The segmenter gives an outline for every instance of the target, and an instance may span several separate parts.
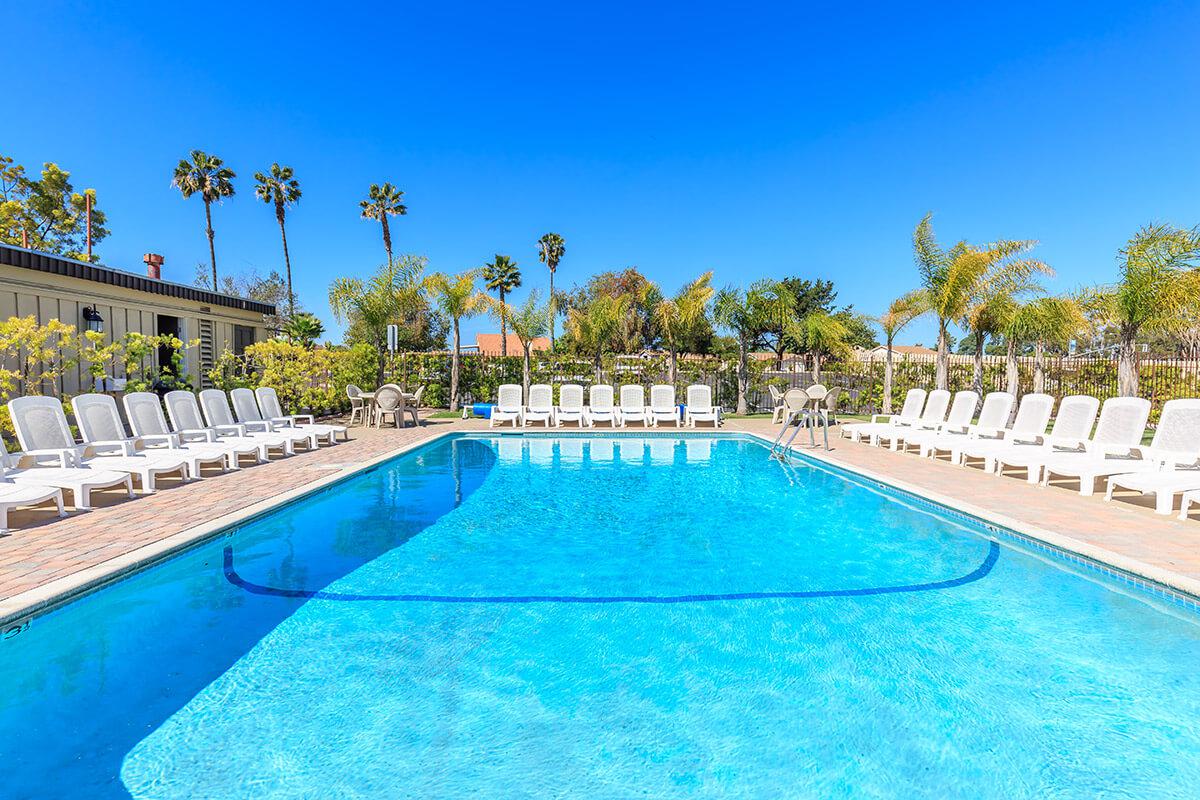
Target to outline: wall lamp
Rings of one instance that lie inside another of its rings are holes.
[[[102,333],[104,329],[104,319],[95,306],[85,306],[82,311],[83,318],[85,322],[85,326],[88,331],[93,331],[98,333]]]

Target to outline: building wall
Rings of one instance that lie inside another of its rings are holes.
[[[198,302],[61,275],[46,273],[0,264],[0,318],[34,315],[42,325],[54,318],[84,329],[83,307],[94,305],[104,319],[104,332],[108,341],[121,338],[128,332],[157,335],[159,314],[180,319],[180,337],[185,341],[201,338],[201,321],[211,322],[213,329],[213,358],[233,346],[235,324],[254,328],[255,341],[263,341],[270,335],[260,313],[221,306],[207,306]],[[64,377],[63,391],[69,394],[89,390],[84,384],[87,378],[84,366],[79,364],[71,374]],[[200,346],[185,351],[185,371],[197,382],[201,381]]]

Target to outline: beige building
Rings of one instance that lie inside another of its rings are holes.
[[[119,339],[129,331],[150,335],[172,333],[185,341],[199,340],[199,346],[185,351],[185,371],[196,380],[207,384],[206,374],[217,356],[229,348],[239,353],[249,345],[270,337],[263,318],[275,314],[275,306],[160,279],[161,257],[148,255],[146,273],[136,274],[7,245],[0,245],[0,318],[34,315],[41,325],[54,318],[85,330],[89,319],[100,325],[108,340]],[[69,393],[80,392],[87,377],[82,366],[65,378],[63,389]]]

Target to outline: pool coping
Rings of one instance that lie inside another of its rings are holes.
[[[282,506],[324,490],[411,451],[452,436],[484,438],[496,435],[589,436],[600,435],[673,437],[695,435],[753,439],[770,447],[774,441],[760,432],[744,430],[669,430],[621,429],[586,430],[492,428],[477,430],[448,428],[419,441],[409,443],[348,467],[344,466],[313,481],[115,557],[0,601],[0,637],[32,618],[48,612],[217,537]],[[790,451],[801,458],[908,495],[910,499],[938,506],[940,512],[967,516],[988,527],[995,527],[1027,544],[1049,550],[1054,555],[1079,562],[1112,577],[1200,611],[1200,581],[1181,575],[1012,517],[854,465],[848,465],[824,455],[824,450],[791,446]]]

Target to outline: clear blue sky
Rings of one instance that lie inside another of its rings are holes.
[[[635,265],[669,290],[708,268],[719,285],[792,274],[836,281],[841,300],[871,314],[914,285],[909,233],[922,214],[932,210],[942,239],[1037,238],[1063,289],[1112,277],[1115,251],[1139,225],[1156,219],[1189,226],[1200,222],[1200,4],[1142,2],[847,5],[843,3],[544,3],[274,4],[72,3],[9,3],[4,12],[6,84],[0,150],[31,167],[50,159],[71,170],[78,186],[95,186],[114,233],[99,250],[108,265],[139,271],[145,250],[166,254],[165,277],[189,282],[207,253],[201,202],[183,200],[169,184],[172,166],[193,147],[216,153],[239,173],[238,195],[213,212],[221,271],[279,268],[282,261],[273,214],[253,198],[251,174],[277,160],[295,167],[305,198],[288,219],[294,267],[301,300],[329,323],[326,288],[335,275],[367,273],[384,258],[378,226],[359,219],[357,203],[371,182],[391,181],[405,190],[410,213],[393,224],[397,251],[427,254],[433,268],[455,272],[507,252],[523,267],[526,286],[546,285],[533,242],[550,229],[567,238],[559,285],[568,285],[597,271]],[[917,325],[903,339],[932,343],[931,325]]]

